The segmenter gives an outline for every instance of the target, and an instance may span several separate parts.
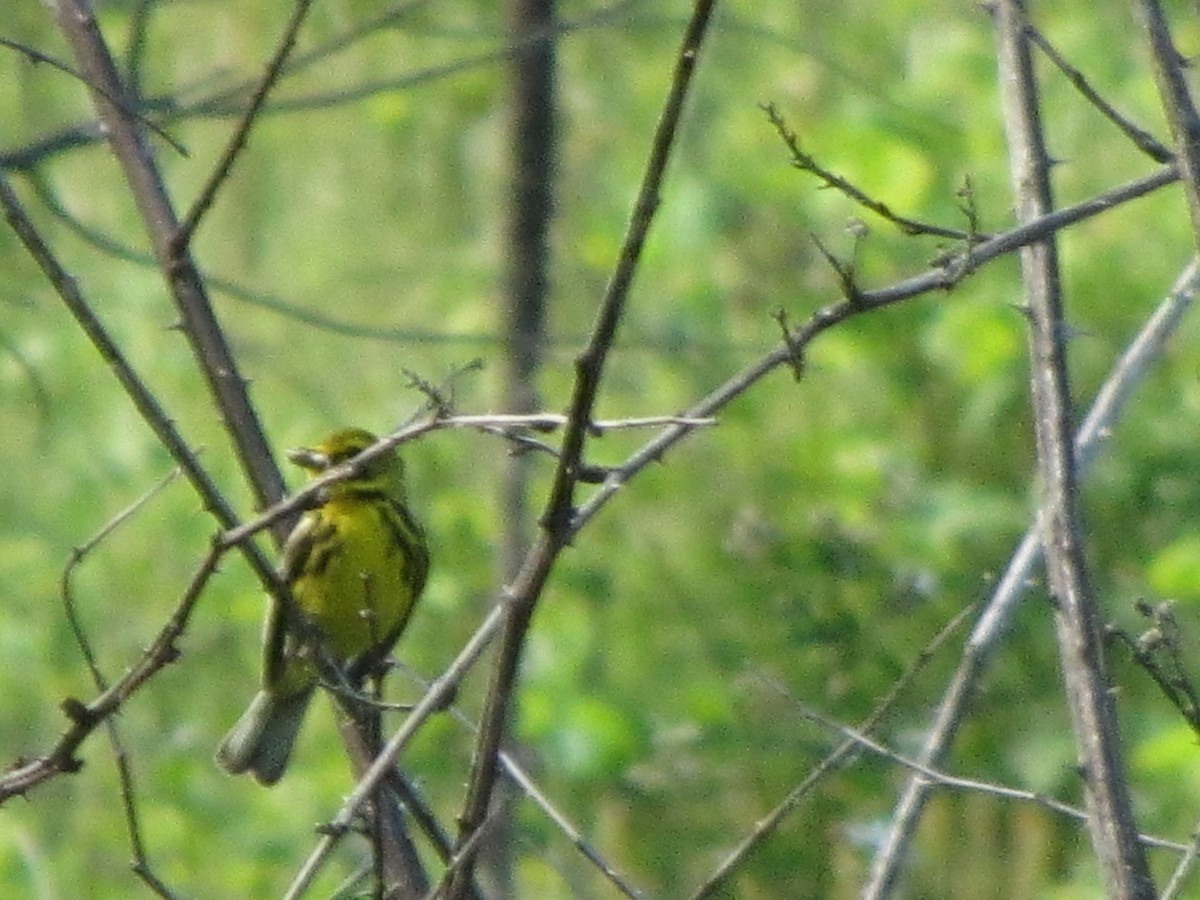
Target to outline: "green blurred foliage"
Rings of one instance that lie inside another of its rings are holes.
[[[1016,262],[1005,259],[955,288],[851,321],[815,341],[801,384],[777,371],[622,491],[568,550],[550,583],[527,647],[515,729],[541,787],[608,860],[651,896],[686,894],[839,740],[802,717],[791,697],[849,723],[861,720],[955,612],[986,595],[1030,519],[1033,454]],[[196,240],[202,269],[239,289],[212,293],[273,442],[285,448],[345,422],[386,430],[420,403],[404,371],[438,381],[476,357],[486,366],[456,382],[462,411],[488,411],[499,404],[506,102],[500,19],[492,3],[428,3],[287,79]],[[988,17],[961,4],[777,3],[738,2],[720,7],[599,405],[602,417],[670,414],[686,407],[777,345],[777,308],[797,322],[836,297],[836,279],[810,239],[815,234],[874,288],[923,270],[948,242],[906,237],[795,170],[758,105],[772,101],[817,159],[905,215],[963,228],[956,190],[970,176],[983,230],[1005,228],[1010,206]],[[59,581],[71,553],[169,470],[169,461],[7,228],[0,231],[0,463],[10,475],[0,483],[0,751],[7,762],[45,752],[64,727],[58,701],[94,694],[64,614]],[[210,752],[255,686],[261,596],[241,561],[231,558],[204,595],[175,662],[132,700],[117,721],[135,773],[141,822],[155,871],[187,897],[253,897],[279,894],[349,785],[328,710],[312,715],[290,776],[271,792],[217,773]],[[538,385],[547,410],[565,409],[572,365],[619,247],[683,25],[682,6],[641,0],[603,16],[594,5],[564,3],[559,15],[580,24],[560,41],[561,142],[548,354]],[[1188,321],[1114,433],[1086,488],[1089,554],[1108,618],[1136,631],[1135,597],[1176,598],[1183,625],[1197,634],[1200,407],[1196,324]],[[416,503],[432,535],[436,564],[423,607],[398,651],[411,670],[432,678],[472,632],[494,595],[505,446],[494,438],[444,431],[407,448]],[[1043,810],[984,796],[942,793],[931,803],[908,874],[911,897],[1095,896],[1095,873],[1082,829]],[[1193,250],[1181,195],[1171,189],[1085,223],[1062,237],[1074,373],[1081,407]],[[244,516],[252,505],[158,275],[143,264],[101,252],[43,206],[16,172],[11,178],[95,309]],[[99,732],[82,749],[83,768],[0,810],[0,892],[9,897],[127,897],[136,890],[110,749]],[[948,768],[1080,801],[1046,595],[1035,584],[995,658]],[[71,580],[78,611],[109,679],[131,666],[171,612],[215,526],[177,480],[88,555]],[[853,897],[905,773],[861,757],[825,779],[741,869],[722,897]],[[189,101],[257,76],[285,19],[288,3],[156,5],[141,71],[145,96]],[[1185,841],[1195,822],[1195,739],[1119,650],[1113,653],[1142,828]],[[1041,60],[1060,201],[1073,203],[1152,169]],[[1038,9],[1044,31],[1127,115],[1162,132],[1152,81],[1127,21]],[[76,218],[140,254],[146,243],[115,164],[100,144],[51,154],[36,172]],[[84,90],[72,79],[6,50],[0,57],[3,153],[89,118]],[[611,889],[528,800],[514,805],[518,896],[613,896]],[[424,730],[403,763],[446,823],[458,811],[473,738],[445,716]],[[188,157],[156,144],[176,200],[186,208],[226,142],[232,120],[219,115],[169,121]],[[953,642],[930,662],[881,735],[900,750],[913,751],[956,655]],[[298,48],[303,55],[379,14],[379,5],[345,0],[316,6]],[[65,60],[67,51],[38,3],[15,3],[4,34]],[[103,4],[104,33],[125,54],[136,3]],[[592,443],[592,463],[619,463],[646,435],[617,432]],[[324,896],[365,857],[350,841],[315,893]],[[480,668],[459,695],[464,712],[478,715],[486,679]],[[541,459],[530,488],[536,509],[550,473]],[[857,247],[843,225],[854,215],[870,227]],[[420,689],[397,676],[391,692],[403,700]]]

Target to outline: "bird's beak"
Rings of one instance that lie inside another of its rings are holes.
[[[310,472],[318,472],[327,469],[330,463],[327,455],[311,448],[297,448],[286,451],[286,455],[289,461]]]

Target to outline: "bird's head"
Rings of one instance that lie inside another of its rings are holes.
[[[290,450],[287,454],[289,460],[309,473],[311,477],[318,477],[326,471],[349,461],[379,441],[371,432],[357,428],[350,428],[334,432],[314,446]],[[364,465],[357,473],[329,487],[330,496],[369,490],[383,490],[392,494],[401,494],[403,490],[403,464],[394,447],[375,457]]]

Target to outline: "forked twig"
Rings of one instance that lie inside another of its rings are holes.
[[[690,896],[690,900],[702,900],[711,896],[725,884],[733,873],[768,836],[772,834],[801,801],[825,775],[837,768],[856,748],[855,741],[847,739],[817,764],[801,782],[774,808],[756,823],[752,831],[721,861],[716,868]],[[904,673],[895,681],[885,696],[859,727],[861,733],[868,734],[880,724],[906,689],[914,682],[917,676],[954,633],[963,625],[973,608],[969,606],[961,610],[935,634]]]
[[[899,227],[907,236],[932,235],[961,241],[976,242],[989,236],[966,232],[916,220],[897,214],[886,204],[873,198],[848,180],[820,164],[813,155],[805,151],[800,144],[799,136],[786,122],[776,106],[772,102],[759,105],[789,151],[794,168],[812,174],[821,180],[826,187],[836,190],[857,204]]]

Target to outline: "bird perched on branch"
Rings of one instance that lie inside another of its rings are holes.
[[[279,574],[294,603],[272,598],[266,621],[261,689],[216,750],[216,761],[229,774],[251,773],[260,784],[272,785],[282,776],[318,680],[321,659],[339,666],[351,686],[356,686],[382,662],[406,626],[427,577],[429,558],[424,531],[407,507],[403,460],[394,448],[361,465],[353,475],[325,486],[317,495],[317,505],[305,512],[285,543]],[[352,459],[377,442],[376,436],[360,428],[337,431],[315,446],[288,452],[289,459],[315,477]]]

